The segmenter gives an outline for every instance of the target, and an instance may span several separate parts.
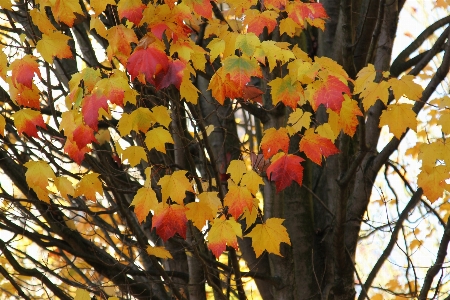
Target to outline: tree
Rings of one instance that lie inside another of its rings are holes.
[[[448,273],[443,266],[450,237],[447,208],[449,170],[446,138],[450,133],[448,117],[449,98],[431,96],[446,79],[450,62],[449,16],[434,22],[394,59],[392,48],[404,0],[384,1],[241,1],[51,0],[17,1],[1,0],[1,33],[0,74],[1,78],[0,155],[2,209],[0,214],[1,292],[8,297],[34,298],[87,299],[94,295],[101,299],[169,299],[244,298],[252,292],[243,284],[253,278],[262,299],[345,299],[381,297],[383,291],[402,297],[424,299],[448,294]],[[355,264],[360,242],[383,232],[387,234],[379,257],[366,265]],[[384,175],[391,192],[379,202],[389,220],[380,225],[371,219],[368,210],[374,202],[373,187],[378,175]],[[434,262],[421,277],[416,254],[438,235],[437,246],[428,245]],[[373,284],[386,267],[388,258],[399,262],[402,275],[387,279],[388,285]],[[401,144],[407,134],[416,136],[417,142],[406,154]],[[408,162],[421,161],[419,177],[410,176]],[[391,133],[389,141],[381,146],[383,125]],[[424,49],[423,42],[432,41],[431,47]],[[431,231],[424,238],[419,231]]]

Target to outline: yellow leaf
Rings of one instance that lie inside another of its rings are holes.
[[[2,136],[6,136],[4,135],[6,123],[5,117],[4,119],[3,115],[0,115],[0,135]]]
[[[49,201],[48,198],[49,191],[47,190],[48,182],[48,178],[55,179],[56,177],[52,169],[47,162],[41,161],[29,161],[23,165],[29,170],[25,173],[27,185],[34,190],[40,200],[47,202]]]
[[[52,11],[55,18],[58,22],[64,22],[67,26],[72,27],[77,16],[76,17],[75,13],[81,16],[85,15],[82,10],[78,0],[54,0],[54,5],[51,6]]]
[[[218,258],[222,252],[226,250],[226,245],[233,247],[236,249],[238,248],[237,237],[242,237],[242,232],[241,225],[234,220],[234,218],[230,218],[229,220],[219,219],[214,220],[212,224],[207,238],[209,242],[208,247],[212,251],[214,255]]]
[[[136,214],[137,218],[139,222],[143,222],[151,210],[155,210],[158,204],[158,201],[155,193],[152,188],[148,187],[149,188],[143,187],[138,190],[131,203],[130,206],[135,206],[134,210]]]
[[[215,38],[208,44],[207,48],[211,49],[210,50],[210,60],[211,62],[215,60],[220,54],[224,52],[225,48],[225,41],[221,39],[217,38]]]
[[[170,116],[170,111],[167,107],[163,106],[156,106],[151,109],[154,117],[156,121],[157,122],[167,128],[169,128],[169,126],[172,120]]]
[[[166,143],[170,143],[174,144],[174,142],[172,136],[171,136],[169,131],[161,127],[157,127],[147,132],[146,135],[145,142],[148,148],[150,149],[154,148],[159,151],[166,154],[166,150],[165,145]]]
[[[374,81],[376,75],[376,71],[375,70],[374,65],[370,64],[369,65],[360,70],[357,75],[357,79],[355,81],[354,93],[357,94],[361,93],[366,87],[369,84]]]
[[[261,43],[258,37],[253,33],[248,33],[246,34],[241,34],[236,38],[235,45],[235,50],[239,49],[245,54],[249,56],[252,56],[255,51],[256,48],[260,46]]]
[[[128,135],[133,129],[136,133],[139,131],[146,133],[151,126],[157,122],[156,118],[152,112],[148,108],[140,107],[135,110],[130,114],[124,113],[120,119],[118,123],[118,129],[122,137],[123,136]]]
[[[189,72],[185,72],[183,76],[182,81],[180,87],[180,92],[181,98],[183,98],[188,102],[192,103],[193,105],[197,104],[198,98],[198,93],[200,93],[200,91],[194,85],[191,81]]]
[[[291,125],[288,129],[289,133],[291,136],[300,131],[304,128],[308,128],[310,127],[311,119],[312,114],[309,112],[305,112],[301,109],[296,109],[291,113],[290,114],[288,120],[288,124],[292,124]]]
[[[272,253],[281,256],[280,251],[280,245],[282,241],[290,246],[290,239],[285,227],[282,224],[285,219],[275,218],[270,218],[266,220],[265,224],[260,224],[256,225],[254,229],[245,237],[252,237],[252,245],[255,251],[256,257],[259,257],[265,249],[268,253]]]
[[[90,25],[90,30],[95,29],[98,35],[106,39],[107,37],[107,30],[105,26],[102,21],[98,18],[91,18]]]
[[[64,177],[60,177],[56,178],[54,183],[61,195],[61,196],[67,200],[69,200],[68,195],[74,195],[75,193],[74,188],[72,184],[68,178]]]
[[[418,177],[417,182],[420,187],[422,187],[424,195],[426,196],[431,203],[435,202],[439,198],[443,196],[443,193],[447,186],[445,181],[449,176],[450,167],[441,165],[433,168],[431,173],[427,173],[426,171],[422,170]]]
[[[0,7],[4,9],[11,10],[12,12],[12,0],[0,0]]]
[[[247,168],[245,164],[242,160],[232,160],[229,165],[227,169],[227,173],[230,174],[231,179],[237,184],[239,183],[242,178],[243,174],[247,172]]]
[[[183,200],[185,197],[185,191],[194,192],[191,184],[186,176],[187,171],[179,170],[174,172],[174,173],[170,175],[166,175],[159,180],[157,184],[161,186],[162,192],[162,198],[164,202],[170,197],[172,201],[174,201],[179,204],[183,206]]]
[[[206,225],[207,220],[211,221],[215,218],[217,213],[217,209],[213,211],[208,203],[202,202],[192,202],[188,204],[185,206],[189,209],[186,211],[186,217],[194,223],[192,224],[200,230]]]
[[[412,109],[413,105],[409,104],[401,103],[403,104],[390,104],[386,110],[382,114],[380,118],[380,122],[379,126],[381,127],[385,125],[389,127],[390,132],[394,134],[395,137],[400,138],[403,133],[409,128],[416,131],[417,126],[417,122],[416,115]]]
[[[77,289],[75,298],[73,299],[76,300],[91,300],[90,293],[87,291],[83,289]]]
[[[147,157],[144,148],[140,146],[131,146],[129,147],[123,151],[122,155],[122,159],[124,160],[128,159],[128,163],[133,167],[134,167],[139,164],[140,164],[141,160],[143,160],[147,162]]]
[[[42,56],[45,61],[51,64],[53,63],[53,57],[62,58],[72,58],[72,53],[67,41],[71,40],[68,36],[59,32],[53,32],[48,35],[43,33],[42,39],[37,42],[36,48]]]
[[[199,202],[207,203],[210,207],[212,211],[217,212],[219,208],[223,207],[222,206],[221,202],[217,195],[219,194],[216,192],[204,192],[198,195]]]
[[[320,125],[316,128],[316,132],[323,137],[330,139],[333,142],[333,144],[336,139],[338,135],[338,134],[335,133],[333,129],[329,123],[325,123]]]
[[[34,24],[36,25],[43,34],[49,34],[55,31],[56,31],[56,29],[50,21],[46,14],[41,12],[41,11],[36,8],[35,8],[30,11],[30,15]]]
[[[146,250],[149,255],[152,255],[159,258],[166,259],[171,259],[173,258],[170,252],[163,247],[153,247],[149,246]]]
[[[103,194],[103,190],[101,181],[97,177],[101,174],[95,173],[89,173],[91,174],[84,175],[82,179],[78,182],[75,192],[75,197],[80,196],[84,194],[87,199],[96,202],[96,193]]]
[[[246,207],[242,216],[241,219],[246,219],[246,223],[247,229],[253,224],[254,224],[258,215],[258,209],[255,208],[259,205],[259,201],[258,199],[254,199],[253,204],[254,207],[250,210]]]
[[[388,81],[394,93],[395,98],[398,100],[400,97],[405,96],[409,99],[418,101],[422,96],[423,88],[412,80],[415,78],[413,75],[404,75],[401,79],[393,78]]]
[[[260,175],[258,175],[255,171],[251,170],[248,170],[242,177],[242,179],[240,185],[242,186],[246,186],[253,195],[257,195],[256,194],[259,190],[259,186],[264,184],[264,183]]]
[[[362,103],[363,101],[364,110],[366,110],[367,111],[370,107],[374,105],[378,99],[382,101],[385,105],[387,103],[389,95],[389,87],[390,87],[389,83],[385,81],[381,81],[380,83],[370,82],[366,84],[366,88],[362,91],[360,95],[363,98]]]
[[[104,10],[105,12],[106,7],[108,4],[112,5],[116,5],[115,1],[113,0],[91,0],[90,3],[90,5],[93,9],[95,13],[94,14],[95,17],[96,17],[102,13]],[[92,19],[96,19],[100,20],[97,18],[92,18]]]

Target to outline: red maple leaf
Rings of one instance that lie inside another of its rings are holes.
[[[154,47],[150,45],[146,48],[140,48],[134,51],[128,59],[127,65],[127,69],[133,81],[137,77],[143,84],[139,75],[143,74],[145,77],[145,81],[156,86],[154,77],[160,72],[167,73],[169,66],[169,60],[166,54],[161,49]]]
[[[322,83],[318,82],[319,86],[313,94],[312,98],[312,104],[314,111],[322,104],[326,107],[338,113],[340,112],[344,99],[343,94],[346,94],[350,96],[350,91],[349,87],[336,77],[331,75]]]
[[[300,151],[303,151],[309,159],[319,165],[321,165],[322,160],[322,156],[327,157],[334,154],[339,153],[339,151],[333,143],[332,141],[327,138],[323,137],[318,134],[314,133],[314,129],[310,128],[310,129],[306,130],[305,134],[301,140],[299,146]]]
[[[38,137],[37,132],[37,125],[45,129],[47,128],[42,116],[39,111],[37,111],[30,109],[21,109],[13,115],[14,119],[14,123],[18,131],[19,135],[25,133],[31,137]]]
[[[174,204],[158,210],[153,217],[152,222],[152,228],[156,228],[156,233],[165,241],[172,237],[177,233],[184,238],[186,238],[186,232],[187,218],[185,213],[186,209],[184,206]]]
[[[13,84],[16,88],[18,84],[22,84],[30,89],[32,88],[32,79],[36,73],[40,78],[40,73],[39,66],[34,57],[30,55],[26,55],[26,56],[20,59],[16,59],[15,61],[11,63],[10,68],[12,71],[11,77]]]
[[[305,160],[298,156],[290,154],[286,154],[278,159],[270,165],[267,169],[268,178],[272,181],[275,181],[276,191],[279,192],[291,185],[292,181],[296,181],[300,186],[302,185],[303,173],[303,168],[300,163]]]
[[[168,70],[165,72],[160,72],[157,77],[156,75],[155,82],[155,86],[157,90],[159,90],[167,87],[171,84],[172,84],[178,89],[180,89],[180,87],[183,75],[183,72],[186,66],[186,64],[180,60],[174,60],[176,61],[171,61],[169,64]]]
[[[104,95],[100,95],[96,93],[85,97],[82,106],[82,112],[85,123],[94,130],[97,131],[98,126],[99,108],[103,108],[107,113],[108,109],[107,99]]]
[[[94,132],[92,128],[83,124],[82,124],[76,128],[73,132],[73,140],[76,144],[79,149],[83,148],[88,144],[96,141],[94,134]]]
[[[64,148],[64,152],[68,154],[70,158],[74,160],[79,166],[84,159],[85,153],[87,153],[91,151],[88,147],[78,148],[77,144],[73,141],[69,139],[67,139]]]

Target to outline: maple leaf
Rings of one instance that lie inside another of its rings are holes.
[[[136,214],[137,218],[139,222],[143,222],[146,218],[150,211],[151,210],[155,210],[158,204],[158,201],[155,193],[152,188],[148,187],[141,187],[137,192],[129,206],[135,206],[134,210]]]
[[[343,94],[346,94],[350,96],[350,91],[349,87],[336,77],[330,75],[325,78],[323,82],[321,81],[316,81],[308,86],[311,90],[312,95],[312,99],[311,104],[315,112],[322,103],[326,107],[338,112],[340,111],[342,104],[344,100]]]
[[[233,56],[228,57],[223,60],[223,69],[225,73],[230,75],[230,80],[236,83],[238,87],[243,88],[250,80],[252,76],[258,77],[262,77],[261,69],[260,69],[256,60],[243,56],[239,57],[235,55],[231,55]]]
[[[231,179],[237,184],[241,181],[242,176],[247,172],[247,168],[245,164],[242,160],[232,160],[229,165],[227,169],[226,173],[230,174]]]
[[[123,136],[128,135],[133,129],[136,133],[140,131],[146,133],[151,126],[157,122],[156,118],[150,109],[144,107],[140,107],[136,109],[130,114],[124,113],[120,119],[118,125],[118,129],[122,137]]]
[[[168,67],[167,71],[163,72],[159,72],[155,77],[155,86],[157,90],[165,88],[173,84],[178,90],[180,87],[186,65],[183,61],[179,60],[175,60],[173,61],[169,61]]]
[[[297,1],[295,2],[289,2],[289,3],[286,9],[288,13],[288,17],[292,19],[296,23],[302,27],[305,27],[304,21],[306,20],[310,25],[320,28],[324,31],[325,19],[329,18],[324,8],[321,3],[305,3]]]
[[[177,233],[185,239],[186,237],[187,220],[186,213],[186,208],[183,206],[174,204],[169,206],[164,207],[162,202],[160,203],[152,219],[152,229],[156,227],[156,233],[165,241],[172,237]]]
[[[212,210],[210,205],[208,203],[200,202],[193,202],[186,205],[187,206],[185,207],[189,209],[186,211],[186,217],[194,223],[192,224],[200,230],[206,225],[206,220],[212,221],[215,217],[217,213],[217,208],[216,210]]]
[[[448,179],[450,168],[449,166],[440,165],[433,168],[431,174],[423,170],[420,173],[417,178],[417,183],[423,190],[424,194],[431,203],[435,202],[439,198],[443,196],[443,192],[447,189],[447,184],[444,180]]]
[[[163,247],[152,247],[150,246],[146,248],[146,252],[150,255],[152,255],[159,258],[166,259],[173,259],[173,258],[170,252]],[[111,298],[107,299],[110,300],[111,300]]]
[[[405,96],[409,99],[414,100],[419,100],[422,96],[423,88],[412,80],[415,78],[413,75],[404,75],[401,79],[393,78],[389,79],[388,83],[389,83],[396,99],[400,99],[400,97]]]
[[[139,24],[143,16],[143,10],[147,6],[143,4],[141,0],[120,0],[117,6],[117,10],[119,14],[120,19],[125,18],[126,18],[130,21],[136,25],[140,25]]]
[[[32,87],[31,89],[21,84],[17,84],[16,86],[9,84],[10,97],[15,103],[19,105],[37,109],[40,109],[40,92],[36,85],[32,82]],[[10,79],[7,78],[6,82],[10,83]]]
[[[266,0],[264,3],[265,7],[269,9],[285,10],[286,6],[289,1],[287,0]]]
[[[66,142],[64,146],[64,152],[68,154],[70,158],[74,160],[79,166],[84,159],[85,154],[91,151],[91,149],[84,147],[80,149],[74,141],[66,138]]]
[[[188,7],[192,8],[194,12],[203,17],[207,19],[211,19],[212,17],[212,6],[209,0],[185,0],[184,2]]]
[[[53,57],[62,58],[72,58],[72,52],[68,44],[68,42],[71,38],[66,35],[59,32],[53,32],[48,35],[46,34],[42,34],[42,39],[39,40],[36,45],[36,48],[46,62],[53,64]]]
[[[269,35],[274,30],[277,25],[277,20],[278,14],[274,11],[270,10],[266,10],[261,13],[259,10],[250,9],[245,12],[245,18],[243,24],[248,26],[246,31],[256,34],[258,37],[263,31],[264,27],[267,27]]]
[[[311,121],[311,119],[312,113],[308,112],[305,112],[301,109],[295,109],[294,111],[290,113],[288,120],[288,124],[291,124],[291,126],[287,128],[289,133],[291,136],[297,132],[301,131],[304,128],[309,128]],[[283,151],[286,152],[288,151]]]
[[[222,206],[221,202],[217,195],[219,194],[216,192],[204,192],[198,195],[199,202],[207,203],[210,207],[212,211],[217,212]]]
[[[414,105],[405,103],[397,104],[389,104],[386,110],[381,114],[380,120],[379,127],[386,125],[388,126],[391,133],[393,133],[396,138],[400,138],[403,133],[406,132],[406,129],[409,128],[416,131],[417,125],[416,113],[412,109]]]
[[[133,167],[141,163],[141,160],[147,161],[147,156],[145,151],[143,147],[139,146],[130,146],[122,152],[123,161],[124,160],[128,159],[128,163]]]
[[[107,114],[109,110],[107,102],[107,98],[103,95],[98,93],[94,93],[85,97],[83,101],[82,108],[82,112],[85,123],[94,130],[97,131],[98,127],[98,121],[100,113],[100,109],[104,110]]]
[[[344,101],[341,108],[339,115],[339,127],[342,128],[343,132],[349,135],[349,136],[353,136],[359,123],[357,117],[358,116],[363,116],[363,115],[358,105],[357,101],[352,100],[351,98],[344,94]]]
[[[169,59],[162,48],[152,44],[145,48],[140,48],[135,50],[128,59],[127,64],[127,69],[133,81],[137,77],[141,83],[145,84],[145,81],[152,84],[152,85],[156,85],[155,78],[156,75],[161,72],[166,73],[169,67]],[[143,74],[145,80],[144,81],[140,75]]]
[[[251,211],[253,208],[253,197],[247,187],[235,186],[231,185],[228,192],[224,198],[224,206],[228,206],[228,211],[231,215],[237,219],[243,212],[246,207]]]
[[[42,127],[40,128],[47,129],[46,125],[40,112],[30,109],[25,108],[18,111],[11,116],[14,118],[14,124],[17,129],[19,134],[25,133],[31,137],[38,137],[37,132],[37,126]]]
[[[212,77],[209,84],[208,89],[212,91],[212,95],[219,103],[223,105],[226,97],[233,99],[236,98],[241,98],[243,95],[243,87],[240,87],[239,84],[231,80],[230,74],[226,74],[222,66],[217,71]]]
[[[209,55],[210,57],[210,61],[213,62],[220,54],[224,52],[226,44],[225,41],[219,38],[215,38],[211,40],[207,46],[208,49],[210,49]]]
[[[280,246],[281,242],[291,245],[290,239],[286,229],[282,224],[284,221],[284,219],[276,218],[268,218],[264,224],[257,224],[251,232],[244,237],[252,237],[252,245],[255,251],[256,257],[259,257],[264,251],[281,256],[280,250]]]
[[[286,77],[280,78],[276,78],[267,84],[272,88],[271,92],[273,104],[275,105],[279,102],[282,101],[285,105],[290,107],[294,109],[297,107],[298,102],[303,102],[304,98],[304,92],[301,84],[289,75],[284,76]]]
[[[92,128],[83,124],[79,124],[73,132],[72,137],[73,135],[73,140],[76,144],[79,149],[83,148],[88,144],[92,142],[96,142],[96,140],[94,136],[94,132]]]
[[[339,151],[333,143],[327,138],[323,137],[318,134],[314,133],[314,128],[309,128],[311,129],[307,129],[299,144],[300,150],[304,152],[308,158],[320,166],[322,161],[322,156],[325,157],[338,153]]]
[[[183,204],[183,200],[185,197],[185,193],[188,191],[193,193],[194,192],[191,184],[186,176],[187,171],[179,170],[174,172],[170,175],[166,175],[159,180],[157,184],[161,186],[162,192],[162,198],[165,202],[169,197],[173,201],[179,204]]]
[[[78,0],[57,0],[49,2],[52,3],[51,8],[54,18],[59,22],[64,22],[67,26],[72,27],[77,16],[77,15],[82,16],[84,15]]]
[[[165,144],[168,143],[174,144],[174,142],[172,136],[171,136],[169,131],[161,127],[158,127],[151,130],[146,133],[145,143],[149,149],[155,148],[157,150],[163,153],[167,153],[166,152]]]
[[[303,167],[300,163],[305,160],[298,156],[290,154],[285,154],[281,154],[273,158],[277,158],[267,169],[267,174],[270,181],[275,181],[276,189],[278,193],[283,190],[290,185],[291,185],[292,181],[296,181],[300,186],[302,185],[303,175]]]
[[[264,155],[264,158],[268,159],[274,155],[280,150],[286,153],[288,152],[289,145],[289,141],[288,130],[282,126],[280,129],[270,128],[264,131],[264,135],[261,141],[261,148]]]
[[[48,202],[48,195],[49,193],[46,188],[48,185],[48,179],[55,179],[56,177],[54,172],[47,162],[41,161],[29,161],[23,165],[28,169],[25,173],[27,185],[34,190],[38,196],[40,200]]]
[[[357,94],[361,93],[365,89],[367,84],[369,84],[375,80],[376,72],[374,65],[370,64],[367,64],[369,65],[365,67],[358,72],[357,77],[354,84],[354,93]]]
[[[261,44],[260,40],[259,39],[255,34],[250,32],[251,33],[244,34],[240,34],[236,39],[235,43],[235,47],[236,49],[240,49],[242,53],[248,56],[252,56],[254,53],[256,48],[260,46]]]
[[[237,237],[242,238],[242,232],[241,225],[234,220],[234,218],[230,218],[229,220],[219,219],[215,219],[212,223],[211,227],[208,233],[208,247],[217,259],[225,250],[227,245],[232,247],[237,250],[238,246],[237,241]]]
[[[248,170],[243,176],[240,185],[248,188],[250,192],[254,195],[259,191],[259,187],[260,185],[264,185],[264,182],[261,177],[255,171],[251,170]],[[249,210],[250,212],[253,210]]]
[[[364,109],[365,110],[367,111],[370,107],[374,105],[378,99],[382,101],[386,105],[389,97],[389,89],[390,85],[387,81],[382,81],[378,83],[372,82],[367,83],[365,89],[360,93],[360,97],[363,97],[362,101]]]
[[[33,22],[43,34],[49,34],[55,31],[56,31],[56,29],[50,21],[46,14],[41,12],[39,9],[35,8],[29,11],[31,18]]]
[[[63,198],[69,201],[70,200],[68,196],[68,195],[72,195],[72,197],[75,193],[75,190],[70,180],[66,177],[57,177],[54,181],[54,183],[60,193]]]
[[[110,61],[114,56],[119,60],[122,65],[127,66],[127,59],[129,58],[131,51],[131,43],[137,43],[138,41],[135,32],[131,29],[125,27],[125,26],[121,24],[112,27],[106,31],[106,35],[109,45],[107,49],[107,54]]]
[[[96,202],[97,200],[96,193],[103,194],[103,191],[102,184],[98,177],[101,174],[95,173],[91,173],[84,175],[80,181],[78,183],[76,187],[75,193],[75,197],[83,195],[89,200]]]
[[[22,58],[14,60],[9,67],[12,72],[11,79],[15,87],[19,84],[22,84],[27,87],[31,89],[32,87],[32,80],[35,74],[41,77],[38,64],[35,57],[31,55],[27,55]]]
[[[116,5],[116,4],[114,0],[91,0],[90,3],[90,5],[93,9],[95,13],[94,14],[95,17],[96,17],[106,10],[107,5]],[[92,18],[92,19],[96,19],[97,18]]]
[[[182,99],[184,98],[186,101],[196,105],[198,100],[198,95],[200,92],[196,86],[192,83],[190,77],[191,77],[189,72],[185,72],[183,76],[182,81],[180,85],[180,94]]]

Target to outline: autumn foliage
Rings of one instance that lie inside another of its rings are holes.
[[[418,131],[417,115],[421,108],[423,88],[411,74],[395,74],[375,68],[372,60],[357,70],[320,55],[299,42],[310,34],[325,30],[329,17],[323,5],[312,1],[225,1],[57,0],[16,1],[0,0],[4,16],[1,26],[10,28],[15,45],[3,44],[0,61],[3,94],[0,126],[3,169],[15,187],[13,192],[2,190],[7,203],[22,213],[37,211],[32,224],[37,227],[23,236],[36,244],[37,236],[50,236],[48,244],[38,244],[51,261],[45,270],[61,284],[43,283],[53,296],[86,299],[91,294],[111,299],[128,293],[136,298],[157,297],[195,298],[186,282],[205,292],[205,281],[219,300],[231,293],[221,287],[221,271],[233,274],[239,298],[245,298],[239,261],[241,253],[250,267],[269,257],[289,258],[298,245],[291,237],[295,227],[280,207],[300,191],[321,206],[325,205],[315,191],[314,175],[335,165],[339,169],[328,182],[340,191],[340,197],[347,197],[359,180],[350,179],[371,166],[367,156],[377,157],[376,144],[365,143],[365,123],[374,125],[377,132],[385,125],[396,144],[409,130]],[[423,162],[416,183],[431,204],[448,191],[448,148],[444,138],[422,143],[410,151]],[[439,121],[444,135],[450,134],[447,97],[432,101],[443,112]],[[336,229],[346,227],[345,212],[331,211],[334,237],[343,233]],[[125,285],[126,279],[106,271],[102,263],[116,265],[113,273],[129,274],[131,290]],[[252,125],[243,132],[237,120],[250,118]],[[92,257],[76,247],[80,242],[97,254]],[[7,171],[8,163],[25,167],[16,172]],[[86,278],[90,269],[102,275],[98,279]],[[379,111],[377,123],[370,123],[372,111]],[[6,255],[10,270],[21,273]],[[259,279],[264,278],[251,270],[245,275]],[[76,272],[69,277],[69,260]],[[345,256],[344,245],[334,242]],[[61,240],[69,246],[57,249]],[[348,280],[354,285],[352,268]],[[219,261],[226,255],[228,266]],[[20,286],[13,286],[20,293],[25,293]],[[370,188],[365,198],[369,202]],[[9,231],[21,235],[15,228]]]

